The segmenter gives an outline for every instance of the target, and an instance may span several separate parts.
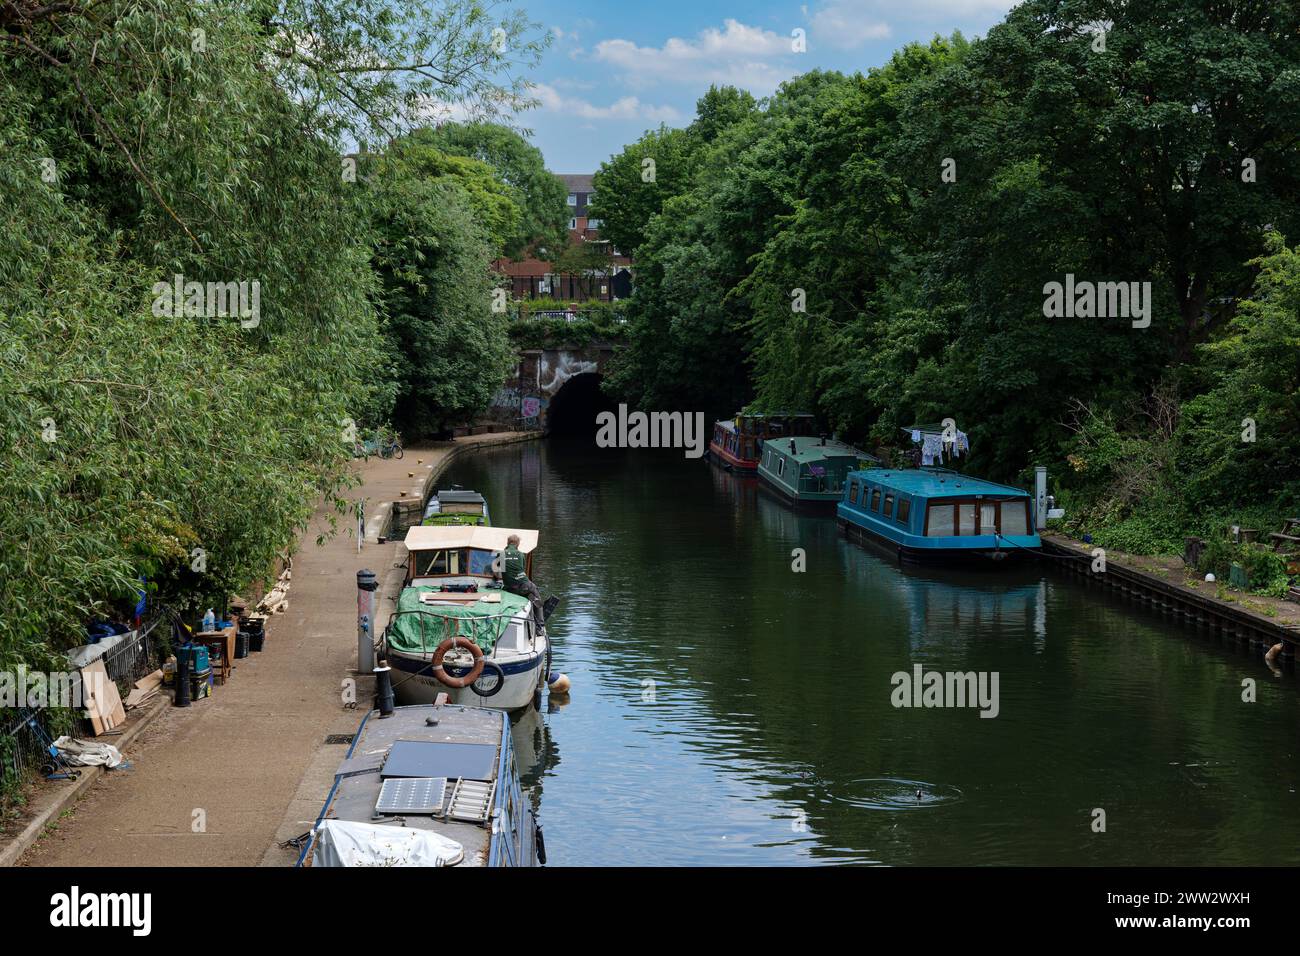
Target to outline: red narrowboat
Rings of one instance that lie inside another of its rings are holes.
[[[755,472],[758,466],[763,439],[769,438],[811,435],[815,429],[815,416],[808,414],[739,414],[733,420],[716,421],[708,450],[715,462],[729,470],[740,472]]]

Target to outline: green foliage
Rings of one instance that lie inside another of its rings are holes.
[[[658,130],[649,131],[618,155],[603,163],[593,178],[594,200],[589,210],[590,216],[601,220],[601,235],[612,242],[613,247],[626,255],[633,255],[644,240],[646,227],[651,217],[661,211],[666,201],[687,189],[690,181],[692,142],[689,132],[661,126]]]
[[[266,573],[277,555],[293,547],[321,499],[343,508],[350,421],[380,421],[399,391],[395,364],[381,332],[381,307],[400,315],[456,315],[487,308],[489,244],[519,233],[513,195],[477,160],[439,154],[438,177],[426,181],[413,174],[370,185],[348,178],[342,145],[415,127],[436,91],[438,102],[499,109],[523,102],[521,84],[495,80],[539,51],[525,18],[506,15],[507,55],[492,40],[499,21],[475,0],[289,4],[181,3],[177,0],[111,0],[86,7],[53,4],[31,8],[0,31],[0,150],[0,437],[5,463],[0,512],[0,667],[55,665],[92,616],[130,609],[143,574],[153,595],[190,611],[216,604]],[[193,282],[256,282],[260,303],[253,322],[231,315],[193,316],[158,305],[175,274]],[[448,409],[489,400],[479,377],[425,362],[418,371],[447,380],[421,385]],[[489,316],[464,353],[499,358],[506,338]],[[381,227],[400,216],[413,230],[399,245]],[[483,214],[497,235],[466,233],[463,222]],[[437,248],[431,264],[415,258]]]
[[[377,237],[375,268],[383,287],[382,298],[389,355],[396,386],[393,421],[409,437],[435,434],[484,407],[505,377],[511,358],[506,335],[506,315],[493,311],[494,280],[488,268],[499,236],[491,236],[474,216],[475,203],[483,201],[465,188],[459,176],[445,176],[441,162],[431,161],[426,147],[419,146],[412,161],[403,147],[374,162],[373,204]]]
[[[1286,558],[1259,544],[1235,544],[1225,535],[1221,534],[1206,541],[1197,570],[1201,572],[1213,572],[1218,580],[1227,587],[1233,563],[1240,565],[1247,575],[1252,593],[1279,598],[1284,596],[1288,590],[1287,562]]]
[[[477,123],[445,123],[427,133],[429,143],[448,154],[470,157],[488,165],[507,188],[521,214],[514,233],[505,239],[504,254],[517,259],[531,246],[563,248],[568,241],[567,224],[569,217],[566,190],[562,180],[547,170],[540,150],[530,144],[518,133],[504,126],[481,122]]]
[[[1184,0],[1110,6],[1087,0],[1025,0],[980,41],[954,37],[904,46],[882,68],[851,76],[813,71],[793,79],[757,105],[715,92],[699,103],[697,120],[670,143],[653,131],[602,167],[604,215],[637,255],[637,285],[629,307],[631,344],[621,370],[608,380],[631,401],[656,406],[815,410],[849,439],[897,445],[902,425],[952,416],[972,437],[971,469],[994,479],[1017,480],[1029,463],[1049,465],[1074,526],[1134,551],[1181,551],[1183,535],[1251,512],[1270,530],[1295,511],[1300,484],[1300,265],[1282,237],[1300,237],[1300,98],[1300,11],[1292,4],[1267,0],[1251,13]],[[1150,282],[1150,326],[1134,327],[1135,315],[1069,319],[1044,317],[1044,285],[1070,274],[1082,281]],[[640,156],[660,151],[676,175],[651,194],[634,177]],[[1100,53],[1089,23],[1112,21]],[[1254,443],[1240,440],[1247,417],[1257,423]]]

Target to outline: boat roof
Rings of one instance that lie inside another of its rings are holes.
[[[404,543],[409,551],[415,551],[468,548],[487,551],[502,551],[507,545],[509,535],[516,534],[520,537],[519,550],[524,553],[532,552],[538,544],[539,533],[535,530],[469,525],[420,525],[411,528],[407,533]]]
[[[336,771],[336,789],[326,808],[325,818],[372,823],[384,775],[448,778],[447,795],[451,794],[456,778],[465,771],[488,774],[481,778],[495,783],[498,776],[505,715],[502,711],[449,704],[397,706],[390,717],[381,719],[376,711],[366,717],[351,749]],[[431,831],[459,842],[464,847],[464,865],[486,865],[491,834],[489,825],[420,813],[400,814],[401,826]],[[415,754],[416,765],[397,768],[386,765],[394,744],[402,740],[431,745]],[[428,718],[436,719],[436,725],[426,724]]]
[[[857,477],[883,485],[889,486],[910,494],[927,497],[936,497],[969,494],[990,494],[1028,497],[1028,493],[1021,489],[988,481],[946,469],[895,469],[874,468],[849,472],[849,478]]]
[[[479,493],[469,490],[457,489],[453,490],[438,490],[435,496],[440,502],[453,503],[464,503],[485,504],[485,498]]]
[[[827,458],[846,457],[875,460],[874,457],[854,447],[833,439],[827,438],[824,444],[819,436],[782,436],[766,439],[765,446],[769,444],[787,456],[792,455],[790,442],[794,442],[793,458],[801,463],[819,461]]]

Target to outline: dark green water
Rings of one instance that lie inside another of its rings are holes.
[[[556,664],[575,684],[569,701],[517,727],[526,784],[534,786],[551,865],[786,864],[812,863],[1145,865],[1294,864],[1300,862],[1296,682],[1194,630],[1034,564],[985,572],[911,571],[841,538],[832,519],[795,515],[755,485],[675,452],[605,450],[555,439],[483,453],[458,462],[439,484],[459,483],[487,494],[495,524],[539,528],[538,584],[565,599],[551,622]],[[928,670],[998,672],[1000,713],[986,720],[974,708],[895,709],[891,675],[920,663]],[[1249,676],[1258,682],[1258,702],[1243,704],[1241,681]],[[791,571],[793,548],[806,549],[807,572]],[[1106,833],[1092,832],[1094,807],[1106,811]]]

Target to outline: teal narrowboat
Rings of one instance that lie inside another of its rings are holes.
[[[896,553],[899,559],[916,561],[982,558],[997,560],[1034,553],[1040,548],[1031,496],[1023,490],[975,478],[942,468],[902,469],[874,468],[849,472],[837,510],[837,522],[849,537],[876,543]]]
[[[871,456],[847,444],[823,437],[797,436],[763,441],[757,472],[767,486],[797,506],[818,509],[833,510],[842,496],[846,477],[850,472],[876,460]]]

